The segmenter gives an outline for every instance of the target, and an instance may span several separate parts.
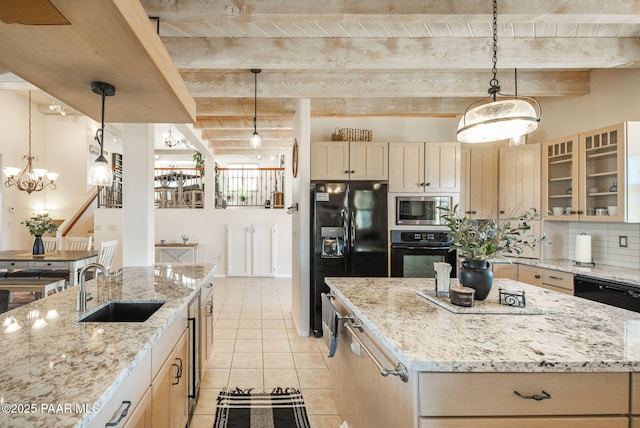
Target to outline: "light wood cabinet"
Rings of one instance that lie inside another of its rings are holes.
[[[418,383],[419,414],[424,417],[519,416],[550,416],[629,415],[629,373],[420,373]],[[544,396],[547,392],[549,399],[537,400],[529,397],[537,395]]]
[[[204,379],[205,370],[207,365],[207,362],[213,348],[213,323],[214,319],[213,314],[213,284],[209,283],[204,285],[201,289],[200,323],[200,379]]]
[[[262,277],[268,276],[269,277],[275,276],[276,271],[277,237],[277,230],[275,225],[252,225],[248,226],[227,226],[227,276],[242,277],[249,277],[253,276]]]
[[[311,142],[311,157],[310,176],[312,180],[388,180],[388,142],[357,142],[333,141],[331,142]]]
[[[506,278],[514,280],[517,280],[518,272],[518,265],[510,263],[497,263],[493,262],[492,265],[492,271],[495,278]]]
[[[498,177],[499,165],[498,148],[472,148],[468,150],[468,170],[462,173],[468,177],[461,191],[461,200],[465,199],[464,204],[461,208],[465,214],[473,218],[482,219],[497,218],[498,196]]]
[[[152,385],[152,424],[154,428],[181,428],[187,425],[188,419],[188,349],[187,330],[182,335],[153,380]]]
[[[524,265],[518,265],[518,273],[517,280],[528,284],[537,286],[542,287],[542,269],[536,267]]]
[[[136,407],[129,415],[127,422],[123,426],[123,428],[152,428],[152,411],[151,407],[152,397],[152,390],[150,386]]]
[[[518,265],[518,281],[537,286],[571,295],[574,295],[573,279],[573,273],[565,272],[525,265]]]
[[[419,424],[419,428],[467,428],[471,427],[476,428],[539,428],[543,427],[564,428],[628,428],[629,421],[627,417],[621,416],[619,417],[573,417],[569,418],[565,417],[507,418],[502,417],[498,418],[474,418],[471,420],[467,418],[449,418],[445,419],[437,418],[420,418]],[[632,428],[636,428],[640,425],[632,425]]]
[[[461,168],[461,151],[459,143],[389,143],[389,192],[415,192],[419,193],[430,192],[443,192],[456,193],[460,191]]]
[[[581,133],[577,135],[548,142],[543,145],[543,207],[550,220],[612,222],[640,222],[640,191],[630,184],[638,182],[640,163],[640,122],[626,122],[615,125]]]
[[[507,218],[516,216],[532,208],[540,210],[540,185],[541,181],[540,166],[540,144],[535,144],[521,146],[507,147],[499,149],[499,184],[498,207],[499,218]]]

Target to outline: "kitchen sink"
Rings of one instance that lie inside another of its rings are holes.
[[[80,322],[144,322],[160,308],[166,302],[162,301],[111,301],[99,307],[78,320]]]

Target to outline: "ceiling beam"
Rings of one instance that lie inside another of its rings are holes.
[[[163,41],[178,69],[241,69],[262,68],[264,72],[287,69],[333,71],[376,69],[389,70],[476,70],[491,65],[491,43],[485,38],[247,38],[205,38],[201,37],[171,38],[164,37]],[[640,41],[636,38],[554,38],[500,39],[499,67],[503,69],[517,68],[522,69],[587,69],[594,68],[637,67],[640,56]]]
[[[258,0],[248,0],[240,2],[236,0],[207,0],[178,2],[162,0],[142,0],[143,7],[150,13],[161,17],[169,23],[187,20],[226,20],[240,22],[248,20],[254,21],[321,22],[324,18],[328,22],[359,20],[417,19],[427,22],[472,22],[479,19],[486,20],[492,14],[491,3],[484,0],[460,0],[443,2],[438,0],[416,1],[368,0],[364,2],[346,2],[342,0],[327,0],[311,2],[302,2],[298,0],[283,0],[276,2],[269,2]],[[500,2],[500,17],[506,22],[518,22],[517,20],[553,22],[639,22],[640,7],[637,2],[625,0],[612,0],[604,2],[600,0],[537,0]]]
[[[486,95],[492,75],[489,68],[481,71],[470,71],[398,70],[388,71],[370,70],[325,72],[312,70],[296,70],[292,71],[266,70],[261,73],[258,83],[258,107],[261,112],[262,97],[313,98],[338,97],[360,97],[365,94],[370,97],[442,97],[447,96],[478,97]],[[590,71],[562,71],[518,70],[518,87],[519,93],[537,97],[544,96],[580,96],[590,93]],[[254,82],[248,70],[212,70],[179,71],[194,97],[251,97],[254,92]],[[514,70],[500,69],[497,75],[504,93],[515,93]]]
[[[236,129],[253,130],[253,117],[244,117],[222,116],[216,117],[204,116],[202,117],[198,117],[194,126],[197,128],[206,129],[224,128],[227,129]],[[271,130],[286,129],[291,130],[293,127],[293,120],[285,117],[270,117],[258,116],[261,131],[262,130]]]
[[[242,140],[229,140],[225,141],[215,140],[210,140],[208,144],[210,148],[214,148],[217,149],[221,148],[236,149],[234,148],[243,149],[253,149],[249,143],[249,139],[248,137]],[[293,142],[292,138],[288,139],[276,140],[262,140],[262,148],[288,148],[292,147]]]
[[[248,141],[252,133],[242,129],[228,129],[225,128],[221,129],[204,129],[202,132],[202,138],[205,140],[240,140],[240,141],[244,140]],[[278,130],[268,129],[264,130],[258,126],[258,131],[263,141],[293,138],[293,134],[292,130]]]

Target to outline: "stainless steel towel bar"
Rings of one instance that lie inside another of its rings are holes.
[[[399,376],[403,382],[408,382],[409,377],[407,369],[405,365],[400,362],[399,361],[394,369],[388,369],[384,367],[376,357],[356,334],[352,328],[353,326],[345,322],[345,327],[351,334],[354,339],[358,342],[360,346],[365,352],[373,362],[379,370],[381,375],[387,377],[385,376],[392,375]],[[354,326],[362,330],[362,326]],[[360,322],[358,319],[357,321],[359,324]]]

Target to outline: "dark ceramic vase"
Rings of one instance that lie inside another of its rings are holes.
[[[486,299],[491,289],[493,280],[493,274],[488,261],[478,260],[470,260],[461,262],[461,267],[459,273],[459,282],[466,287],[473,288],[475,291],[475,301],[482,301]]]
[[[35,255],[40,255],[44,254],[45,250],[44,249],[44,243],[43,243],[41,235],[35,235],[35,239],[34,240],[32,254]]]

